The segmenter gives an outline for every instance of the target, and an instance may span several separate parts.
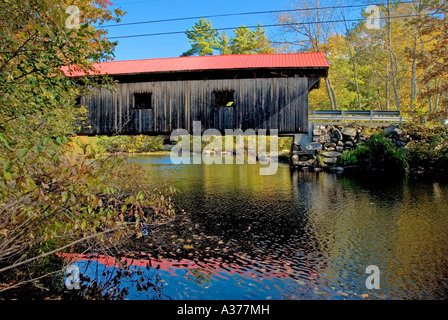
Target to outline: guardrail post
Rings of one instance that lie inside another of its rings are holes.
[[[373,110],[370,110],[370,123],[373,123]]]
[[[341,110],[341,122],[345,121],[344,120],[344,112],[345,111]]]

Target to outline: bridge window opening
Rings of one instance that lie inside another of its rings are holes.
[[[214,95],[215,107],[220,107],[233,108],[235,107],[234,90],[230,90],[226,91],[213,91]]]
[[[134,109],[153,109],[152,102],[152,93],[134,93]]]
[[[75,106],[77,107],[81,107],[81,105],[82,97],[80,96],[79,95],[76,99]]]

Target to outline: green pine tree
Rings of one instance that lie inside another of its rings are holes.
[[[252,54],[273,53],[276,51],[272,46],[266,35],[266,30],[263,30],[262,26],[259,24],[254,31],[251,30],[245,26],[241,26],[234,30],[235,36],[230,41],[230,49],[233,54]]]
[[[220,49],[221,47],[219,39],[219,32],[212,27],[212,23],[208,21],[204,18],[202,18],[193,26],[193,30],[187,30],[186,34],[191,44],[192,44],[190,49],[182,54],[182,56],[187,56],[198,55],[202,56],[209,55],[213,55],[214,51]]]
[[[252,44],[254,52],[254,53],[261,54],[266,54],[275,53],[276,51],[272,46],[266,35],[266,30],[263,30],[263,29],[260,23],[252,33]]]
[[[232,54],[232,52],[230,46],[230,39],[227,35],[226,32],[222,32],[221,36],[220,37],[220,43],[221,47],[220,51],[222,55],[225,55]]]
[[[252,32],[250,29],[243,25],[234,30],[235,35],[230,41],[230,49],[233,54],[250,54],[254,53],[253,47],[254,37]]]

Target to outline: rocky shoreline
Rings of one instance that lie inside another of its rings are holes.
[[[341,172],[345,170],[358,170],[366,168],[359,165],[341,165],[338,160],[345,151],[355,150],[360,143],[367,141],[372,134],[376,132],[381,132],[382,128],[377,128],[373,129],[355,124],[350,124],[346,125],[335,125],[317,126],[312,129],[312,142],[301,145],[294,141],[291,150],[290,164],[292,168],[303,171],[318,171]],[[405,134],[399,125],[392,125],[384,129],[385,136],[390,140],[397,149],[401,148],[405,148],[412,139],[409,135]],[[425,172],[422,168],[415,170],[413,167],[412,172]],[[371,171],[382,170],[379,168],[370,168]]]

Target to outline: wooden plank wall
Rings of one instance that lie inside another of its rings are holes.
[[[81,134],[92,135],[112,135],[118,132],[122,134],[139,134],[156,135],[169,134],[176,129],[181,128],[192,132],[193,126],[193,121],[201,121],[203,130],[214,128],[219,130],[224,134],[224,129],[278,129],[280,133],[303,133],[308,131],[308,99],[309,81],[307,77],[283,78],[235,79],[125,83],[118,84],[114,92],[104,89],[92,89],[93,95],[82,97],[81,104],[87,107],[89,115],[87,124],[83,126]],[[234,90],[235,108],[217,108],[213,106],[213,91]],[[152,110],[144,110],[132,109],[133,93],[143,93],[152,92]]]

